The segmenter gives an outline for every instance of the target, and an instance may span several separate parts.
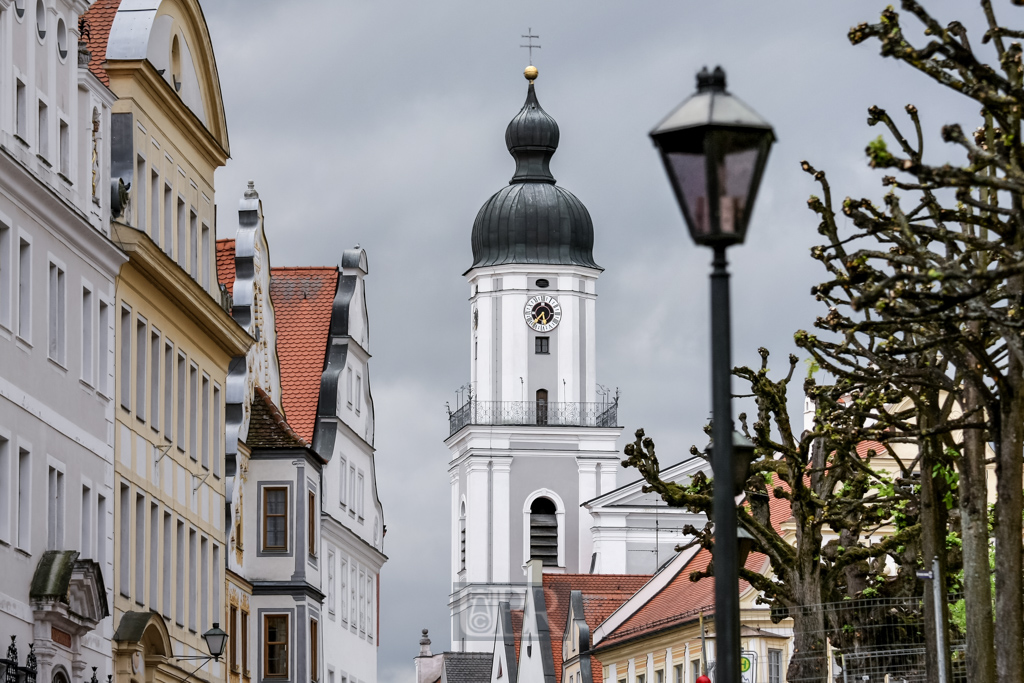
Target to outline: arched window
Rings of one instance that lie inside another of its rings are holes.
[[[65,672],[61,669],[57,669],[53,674],[52,679],[52,683],[69,683],[68,678]]]
[[[556,504],[548,497],[539,497],[531,503],[530,514],[530,559],[541,559],[544,566],[558,566],[558,523],[556,513]]]
[[[464,500],[461,505],[459,522],[460,552],[460,571],[465,571],[466,567],[466,508]]]
[[[545,389],[539,389],[536,393],[536,403],[537,425],[548,425],[548,391]]]

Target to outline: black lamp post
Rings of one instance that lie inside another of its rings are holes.
[[[713,268],[711,276],[713,443],[712,467],[715,481],[713,507],[715,523],[714,565],[715,583],[716,659],[715,674],[716,683],[740,683],[739,565],[736,516],[733,486],[734,475],[732,434],[730,308],[726,248],[743,242],[771,144],[776,140],[771,126],[751,109],[726,91],[725,72],[718,66],[712,73],[705,68],[697,75],[697,92],[671,112],[650,134],[660,153],[692,238],[697,244],[714,248]]]

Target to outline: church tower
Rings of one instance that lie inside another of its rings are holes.
[[[473,264],[465,274],[469,285],[470,380],[462,402],[450,416],[450,476],[452,495],[452,650],[491,652],[499,600],[522,604],[525,563],[534,558],[542,559],[544,572],[587,573],[592,570],[591,516],[581,504],[615,488],[618,454],[617,398],[601,388],[596,379],[596,284],[602,270],[593,259],[594,223],[582,202],[556,183],[548,165],[559,144],[559,125],[539,105],[534,83],[538,72],[532,65],[524,72],[529,83],[525,104],[506,129],[505,141],[517,167],[509,185],[494,194],[479,211],[472,229]]]

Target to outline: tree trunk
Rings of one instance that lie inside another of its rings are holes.
[[[823,595],[819,555],[822,541],[820,531],[813,521],[814,507],[805,508],[802,499],[795,495],[790,508],[796,524],[795,547],[798,553],[795,565],[787,576],[797,606],[789,610],[794,623],[794,650],[788,666],[786,679],[794,681],[823,682],[827,680],[829,667],[826,634],[826,618],[822,602],[828,602]],[[811,475],[808,482],[812,490],[819,494],[824,486],[823,472],[827,455],[824,440],[819,438],[812,443],[810,455]],[[804,485],[802,479],[798,482],[790,482],[794,494]]]
[[[789,611],[794,630],[793,641],[793,653],[790,659],[786,674],[786,680],[810,683],[814,682],[823,683],[829,680],[828,651],[825,630],[825,610],[819,603],[821,594],[819,581],[810,577],[801,577],[793,586],[794,595],[800,604]]]
[[[1021,394],[1024,389],[1024,368],[1012,351],[1009,355],[1006,384],[1008,395],[1001,396],[996,461],[997,486],[995,507],[996,609],[996,621],[999,625],[1000,636],[996,641],[996,666],[997,680],[1001,683],[1021,683],[1024,664],[1024,606],[1022,602],[1022,494],[1022,436],[1023,419]],[[1020,294],[1019,278],[1012,278],[1015,293]]]
[[[979,681],[995,681],[995,660],[991,581],[989,554],[988,516],[986,474],[986,442],[984,429],[969,429],[964,431],[963,452],[959,464],[959,495],[963,562],[966,640],[966,669]],[[984,417],[980,394],[971,382],[967,381],[964,386],[964,411],[971,421],[981,421]]]
[[[939,572],[931,580],[938,582],[945,595],[946,551],[945,547],[947,532],[948,513],[944,497],[947,486],[943,475],[934,476],[935,467],[941,464],[942,443],[938,436],[928,436],[920,438],[921,460],[921,545],[923,566],[927,570],[931,570],[933,558],[938,558]],[[939,679],[939,657],[945,659],[947,676],[950,670],[949,639],[945,638],[947,647],[940,651],[938,646],[937,637],[940,632],[948,635],[948,604],[944,599],[936,607],[931,582],[925,584],[923,604],[924,613],[923,620],[927,654],[926,661],[926,680],[942,683],[951,683]],[[937,423],[938,392],[928,392],[918,406],[918,423],[923,432],[930,429]]]

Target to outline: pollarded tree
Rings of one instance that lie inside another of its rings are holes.
[[[747,384],[757,407],[757,418],[746,432],[755,444],[755,458],[744,485],[748,504],[737,509],[739,525],[753,535],[756,550],[769,557],[773,579],[743,569],[740,575],[758,589],[777,617],[786,613],[794,620],[794,653],[787,672],[787,680],[825,681],[828,667],[826,638],[842,649],[887,644],[870,640],[901,628],[916,615],[879,608],[876,600],[858,598],[903,597],[918,594],[915,573],[919,559],[920,511],[909,465],[894,475],[874,466],[876,456],[887,456],[887,462],[901,463],[892,446],[896,443],[915,439],[915,433],[895,433],[879,420],[888,406],[902,398],[889,384],[846,381],[823,387],[808,379],[803,388],[817,405],[813,428],[800,434],[789,413],[786,395],[798,360],[791,356],[788,375],[775,381],[769,375],[767,350],[761,349],[762,363],[760,369],[736,368],[733,373]],[[634,443],[626,445],[623,465],[637,468],[646,481],[645,491],[656,491],[671,505],[711,515],[714,482],[699,475],[686,486],[662,480],[653,441],[639,429]],[[787,500],[796,537],[790,539],[770,521],[770,498]],[[702,529],[687,529],[703,547],[713,548],[713,528],[710,523]],[[856,626],[890,624],[890,629],[861,629]],[[872,451],[857,448],[866,441],[878,442]],[[713,575],[713,569],[693,575],[694,580]],[[901,654],[894,653],[891,661],[873,662],[896,665]],[[894,573],[885,571],[887,560],[897,567]],[[876,533],[881,527],[889,531],[882,537]]]
[[[908,137],[884,109],[870,109],[869,124],[883,124],[896,144],[891,150],[882,137],[867,147],[872,166],[896,172],[882,181],[892,189],[879,207],[867,199],[843,201],[841,210],[850,220],[853,229],[839,226],[825,175],[805,166],[820,181],[825,196],[810,203],[822,219],[818,230],[828,241],[813,254],[829,270],[831,278],[814,292],[833,312],[818,326],[840,336],[841,342],[805,335],[797,341],[821,360],[832,359],[834,371],[860,372],[873,362],[908,388],[913,386],[914,363],[886,366],[872,356],[879,352],[891,360],[916,357],[928,350],[946,366],[944,382],[931,367],[928,382],[954,393],[964,416],[963,441],[955,443],[951,459],[960,473],[958,521],[962,537],[969,669],[982,680],[1021,681],[1024,674],[1024,606],[1022,602],[1022,448],[1024,444],[1024,325],[1024,215],[1020,196],[1024,186],[1024,149],[1021,144],[1021,117],[1024,112],[1022,48],[1007,38],[1024,38],[1024,32],[999,25],[990,0],[980,0],[981,14],[988,27],[975,51],[962,22],[941,22],[914,0],[904,0],[901,7],[924,26],[925,44],[916,47],[904,31],[899,13],[886,8],[877,23],[855,26],[848,35],[854,44],[877,39],[883,56],[902,61],[952,91],[981,105],[978,121],[968,136],[961,125],[944,126],[941,137],[965,153],[962,165],[925,163],[922,127],[915,106],[905,108],[916,134]],[[995,615],[1001,637],[993,639],[988,556],[989,548],[985,441],[994,443],[997,476],[994,537],[996,553]],[[940,449],[930,448],[933,459],[942,462]]]

